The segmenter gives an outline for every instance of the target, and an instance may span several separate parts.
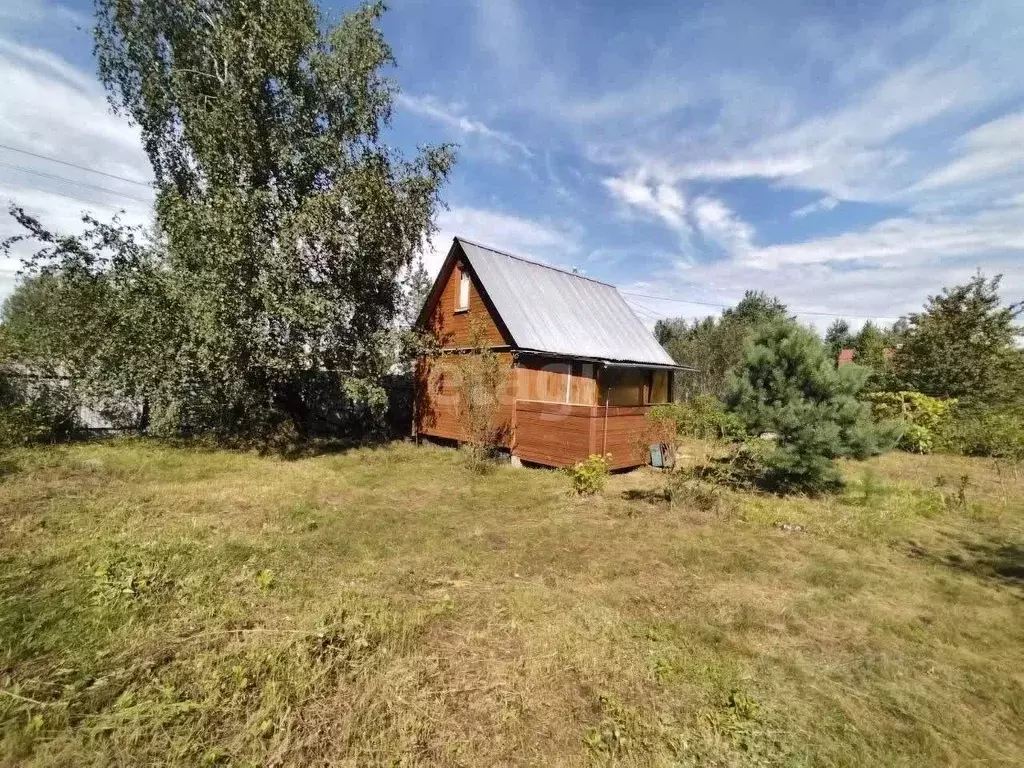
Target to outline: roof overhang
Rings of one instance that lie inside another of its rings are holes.
[[[567,359],[584,361],[609,367],[624,368],[635,368],[680,371],[699,372],[697,368],[675,364],[670,364],[651,362],[614,360],[576,355],[567,353],[563,354],[525,348],[517,348],[513,350],[515,354],[523,354],[560,359]]]

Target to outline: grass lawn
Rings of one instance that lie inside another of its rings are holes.
[[[567,478],[558,472],[502,467],[485,476],[472,474],[455,450],[405,444],[292,460],[136,441],[112,441],[25,452],[0,483],[0,765],[480,765],[907,766],[1024,765],[1024,476],[989,461],[896,454],[846,467],[851,487],[841,498],[788,500],[729,492],[663,500],[661,476],[648,469],[613,477],[602,496],[583,501],[569,497]]]

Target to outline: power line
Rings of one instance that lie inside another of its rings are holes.
[[[88,204],[109,207],[115,207],[110,203],[88,198],[86,198],[62,192],[50,190],[40,190],[47,195],[52,195]],[[13,201],[15,198],[8,195]]]
[[[637,316],[647,321],[654,321],[656,322],[664,318],[637,307],[631,307],[631,308]]]
[[[128,183],[149,188],[152,188],[152,184],[121,176],[74,163],[45,155],[36,153],[15,147],[0,143],[0,148],[32,157],[63,165],[80,170],[96,174]]]
[[[620,292],[627,295],[657,300],[712,307],[722,309],[729,309],[731,305],[707,302],[646,294],[622,290]],[[789,308],[796,314],[844,318],[863,319],[876,319],[895,320],[899,318],[894,316],[862,315],[847,313],[836,313],[804,310],[797,308]]]
[[[668,315],[662,313],[636,301],[635,299],[627,299],[627,302],[632,309],[660,319],[668,319]]]
[[[21,166],[0,162],[0,167],[7,167],[25,173],[31,174],[65,183],[71,184],[100,191],[104,193],[122,197],[136,202],[148,204],[150,201],[107,188],[54,174],[50,174]]]

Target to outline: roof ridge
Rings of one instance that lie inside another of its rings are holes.
[[[565,274],[569,276],[579,278],[593,282],[603,286],[612,288],[618,292],[617,286],[582,274],[557,267],[492,247],[456,234],[453,238],[457,241],[464,242],[500,255],[533,265],[545,268]]]

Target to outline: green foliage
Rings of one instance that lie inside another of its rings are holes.
[[[923,312],[910,315],[892,360],[893,374],[900,388],[920,392],[937,398],[955,398],[966,404],[994,404],[1018,400],[1024,393],[1024,358],[1015,344],[1022,331],[1014,323],[1024,309],[1024,302],[1003,306],[998,293],[1001,275],[989,280],[979,273],[966,284],[944,289],[942,294],[928,298]]]
[[[854,337],[851,331],[849,323],[844,319],[838,318],[832,322],[826,332],[824,341],[829,350],[832,359],[837,360],[840,353],[843,349],[852,348],[854,341]]]
[[[780,492],[799,491],[818,493],[833,490],[840,485],[840,476],[833,460],[840,457],[864,458],[882,452],[896,440],[892,427],[876,425],[871,419],[869,406],[857,399],[868,372],[855,364],[836,369],[817,335],[788,320],[764,327],[746,350],[742,362],[731,379],[728,405],[751,435],[770,434],[773,448],[757,455],[750,465],[763,486]]]
[[[255,577],[256,583],[260,590],[265,592],[270,590],[275,586],[277,581],[275,571],[268,569],[262,569],[257,572]]]
[[[505,441],[507,426],[499,423],[501,400],[510,371],[499,355],[492,350],[488,344],[485,324],[475,320],[470,323],[470,349],[467,353],[456,356],[452,367],[458,381],[457,415],[464,433],[471,468],[483,473],[490,468],[498,446]]]
[[[710,482],[744,491],[763,490],[781,494],[802,493],[815,496],[838,492],[843,488],[842,476],[834,460],[828,456],[813,451],[800,444],[781,446],[775,440],[766,438],[751,438],[735,445],[727,456],[706,468],[703,473]]]
[[[788,318],[788,308],[778,298],[770,296],[765,291],[746,290],[743,297],[735,307],[725,309],[722,314],[723,319],[743,323],[752,326],[758,326]]]
[[[875,325],[872,321],[868,320],[853,339],[854,359],[857,364],[870,369],[870,373],[864,384],[864,391],[878,391],[885,388],[888,382],[890,365],[889,354],[894,342],[891,334]]]
[[[726,410],[724,403],[711,395],[697,395],[685,402],[657,405],[649,411],[648,418],[655,421],[673,423],[675,434],[682,437],[691,437],[701,439],[735,439],[743,435],[743,425],[735,415]]]
[[[741,301],[734,307],[724,311],[721,318],[709,317],[689,324],[683,319],[657,321],[654,334],[676,362],[697,368],[697,372],[685,372],[676,375],[676,390],[687,397],[703,395],[721,398],[726,394],[728,373],[740,361],[745,345],[762,325],[786,318],[788,312],[784,304],[762,292],[747,291]]]
[[[88,230],[79,237],[61,238],[44,230],[38,222],[20,211],[13,211],[20,221],[48,243],[27,262],[33,274],[20,282],[4,304],[1,329],[10,343],[7,354],[12,364],[50,380],[50,386],[70,402],[87,402],[117,427],[139,426],[139,405],[145,410],[146,395],[159,392],[159,381],[152,376],[162,365],[157,356],[167,354],[173,334],[167,328],[176,322],[173,306],[161,306],[163,278],[153,265],[137,261],[131,270],[121,257],[129,253],[142,254],[142,246],[135,240],[140,231],[121,227],[116,221],[104,225],[87,216]],[[67,258],[66,269],[34,269],[31,265],[56,255],[59,250]],[[121,265],[112,271],[97,265],[100,260],[109,266],[116,262]],[[121,256],[98,259],[107,249]]]
[[[78,433],[77,404],[68,388],[59,383],[42,380],[27,380],[19,376],[0,374],[0,450],[28,444],[66,440]]]
[[[413,292],[405,286],[415,272],[415,259],[431,232],[440,189],[454,161],[449,147],[427,147],[407,161],[381,139],[389,123],[395,84],[384,74],[394,58],[379,29],[383,3],[365,5],[332,28],[310,0],[282,0],[253,4],[98,0],[95,39],[100,75],[113,109],[137,123],[153,169],[157,194],[155,228],[150,232],[85,217],[85,231],[75,236],[58,235],[16,206],[10,210],[25,232],[5,242],[33,241],[39,250],[24,264],[29,275],[50,276],[61,301],[45,303],[37,346],[91,390],[151,403],[156,424],[231,437],[259,437],[277,432],[284,420],[308,430],[314,398],[322,386],[339,391],[380,417],[384,377],[409,346],[402,325]]]
[[[174,579],[146,553],[130,550],[114,552],[95,564],[92,575],[93,579],[90,593],[93,603],[99,606],[115,605],[124,602],[144,602],[161,597],[165,597],[173,589]]]
[[[591,496],[599,493],[603,490],[610,471],[611,454],[604,456],[593,454],[586,459],[566,469],[570,479],[570,484],[574,494],[580,496]]]
[[[1024,416],[1019,409],[967,409],[959,408],[954,411],[953,419],[945,430],[944,441],[945,447],[956,452],[971,456],[985,456],[1012,461],[1024,461]]]
[[[950,423],[953,409],[957,400],[933,398],[918,392],[901,391],[899,392],[877,392],[866,395],[864,399],[871,404],[874,417],[879,421],[894,421],[902,424],[902,433],[896,445],[903,450],[918,453],[929,453],[938,448]]]
[[[16,346],[8,335],[6,326],[0,325],[0,452],[33,443],[58,441],[70,438],[79,431],[77,403],[69,386],[59,380],[48,378],[45,371],[35,371],[17,363]]]

